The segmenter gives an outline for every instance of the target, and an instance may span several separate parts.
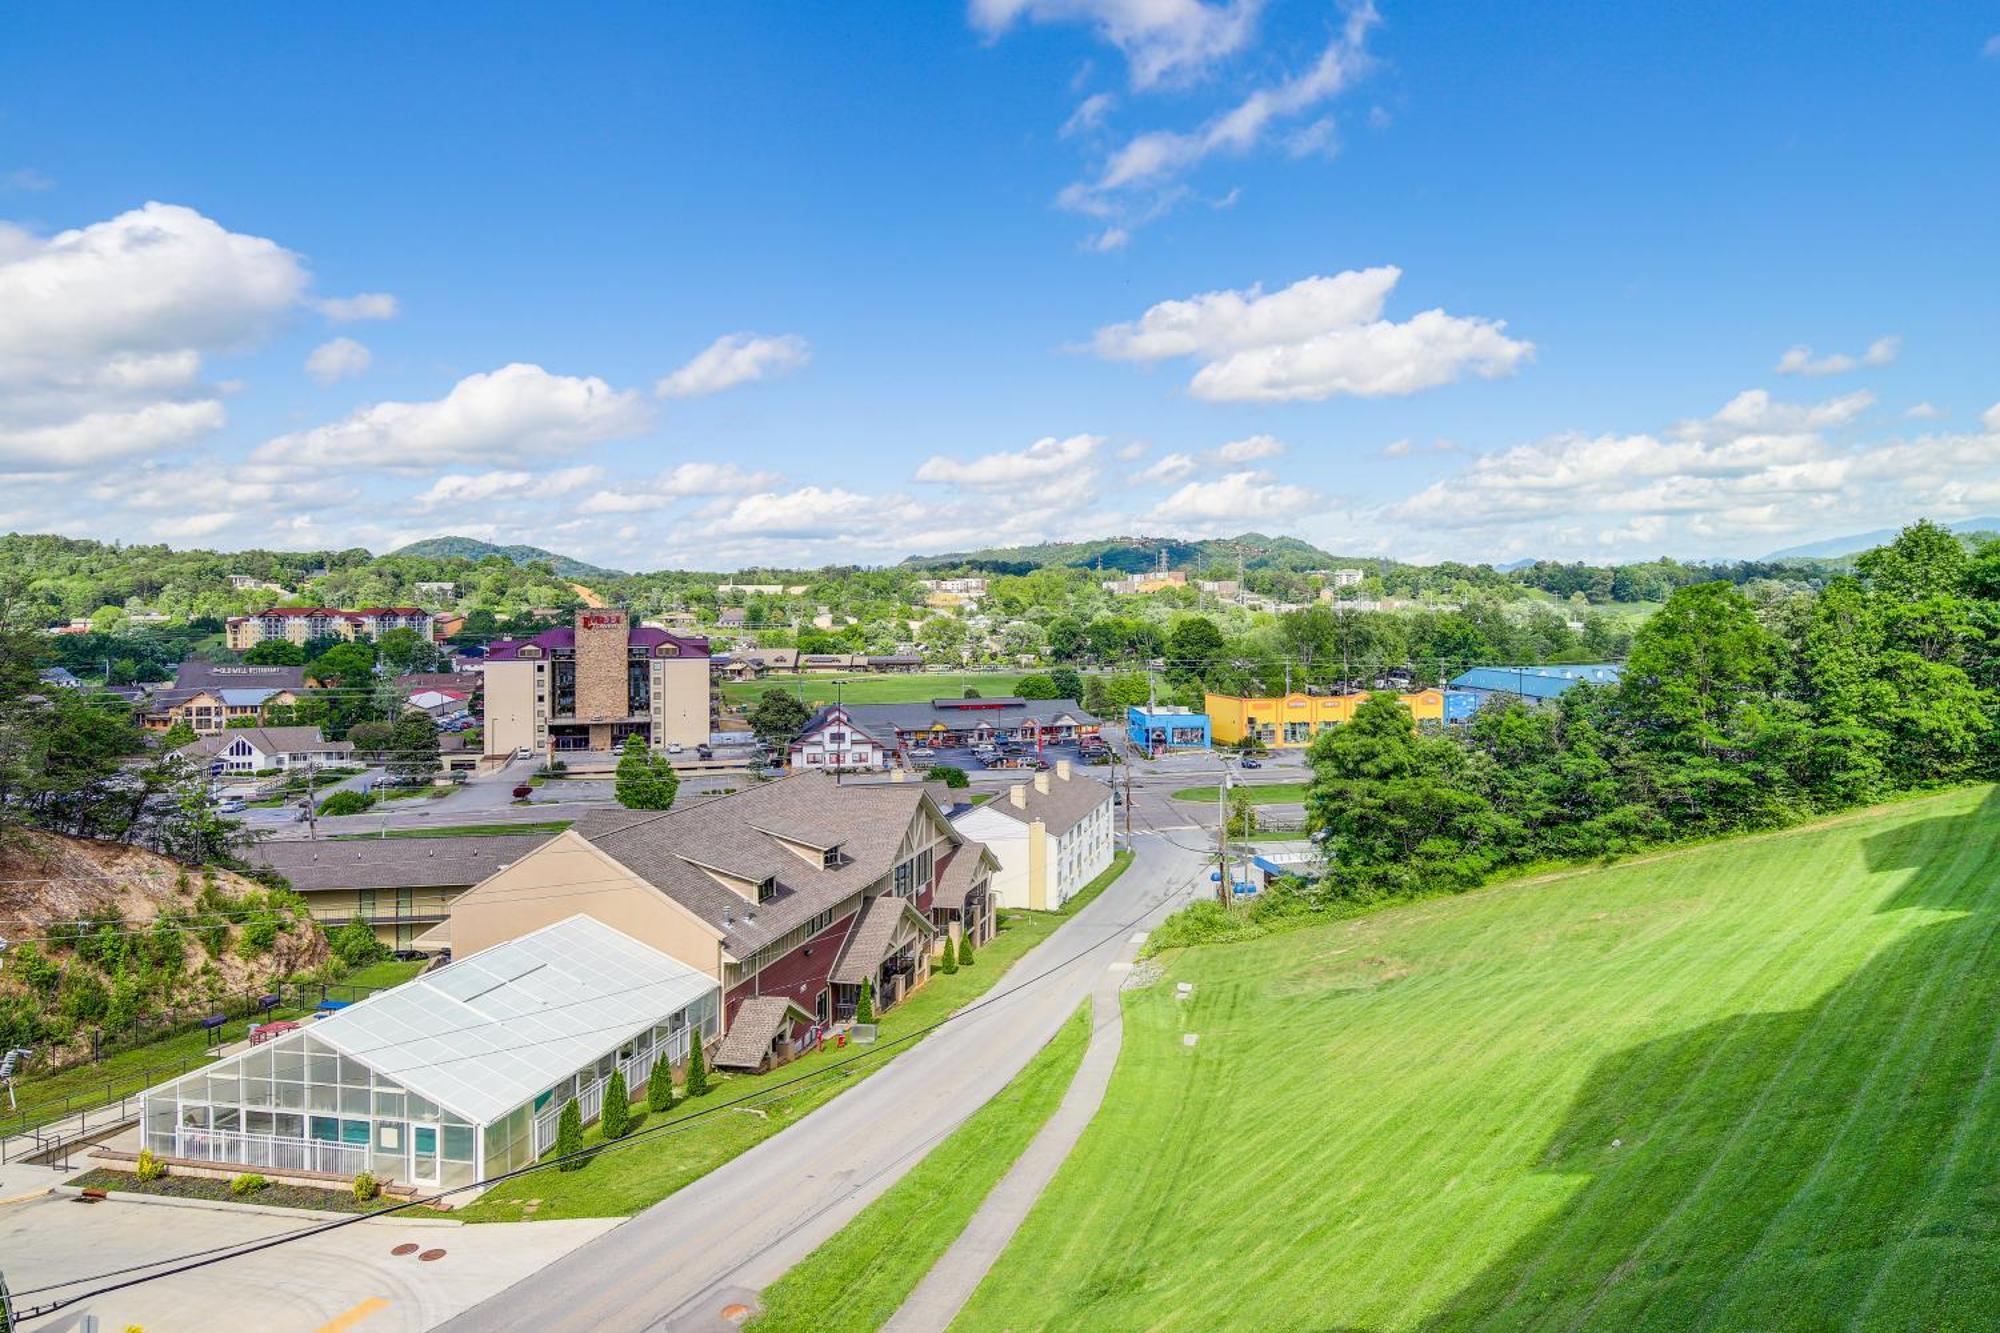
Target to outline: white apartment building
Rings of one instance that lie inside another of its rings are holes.
[[[999,863],[990,890],[999,906],[1054,911],[1111,865],[1114,847],[1113,796],[1109,785],[1076,774],[1064,759],[1053,770],[1035,773],[1032,781],[1015,784],[1004,795],[956,814],[951,823],[968,838],[984,843]]]

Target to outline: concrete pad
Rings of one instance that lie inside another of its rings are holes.
[[[384,1221],[360,1223],[89,1299],[29,1325],[40,1333],[68,1333],[88,1312],[106,1329],[140,1325],[151,1333],[207,1333],[220,1328],[309,1333],[327,1327],[364,1329],[366,1333],[416,1333],[461,1312],[616,1225],[617,1219],[462,1225],[447,1229]],[[0,1211],[0,1253],[7,1256],[7,1277],[20,1313],[127,1277],[88,1281],[90,1277],[218,1247],[239,1246],[323,1225],[304,1219],[248,1212],[161,1208],[116,1201],[86,1204],[54,1194]],[[416,1255],[435,1248],[446,1253],[426,1263]],[[418,1249],[397,1257],[391,1251],[406,1242]]]

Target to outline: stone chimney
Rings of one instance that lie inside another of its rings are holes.
[[[1038,793],[1047,796],[1050,792],[1050,779],[1047,771],[1037,771],[1034,776],[1034,786]]]
[[[1055,768],[1056,777],[1060,780],[1066,782],[1070,780],[1072,775],[1072,768],[1071,761],[1067,759],[1058,759]]]
[[[1027,789],[1026,784],[1017,783],[1010,786],[1008,799],[1016,809],[1025,809],[1027,804],[1026,795]]]

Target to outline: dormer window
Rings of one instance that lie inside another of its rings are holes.
[[[757,902],[764,903],[775,897],[777,892],[777,884],[775,876],[768,876],[757,883]]]
[[[844,863],[845,859],[839,845],[827,849],[823,852],[821,864],[823,869],[835,869]]]

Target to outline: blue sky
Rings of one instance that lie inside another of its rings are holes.
[[[443,530],[541,544],[627,568],[894,559],[913,551],[1115,533],[1294,532],[1340,551],[1421,559],[1742,554],[1909,519],[2000,511],[2000,271],[1991,244],[2000,191],[2000,12],[1969,6],[1429,6],[1185,0],[975,0],[968,6],[377,6],[23,11],[0,54],[0,527],[195,545],[388,546]]]

